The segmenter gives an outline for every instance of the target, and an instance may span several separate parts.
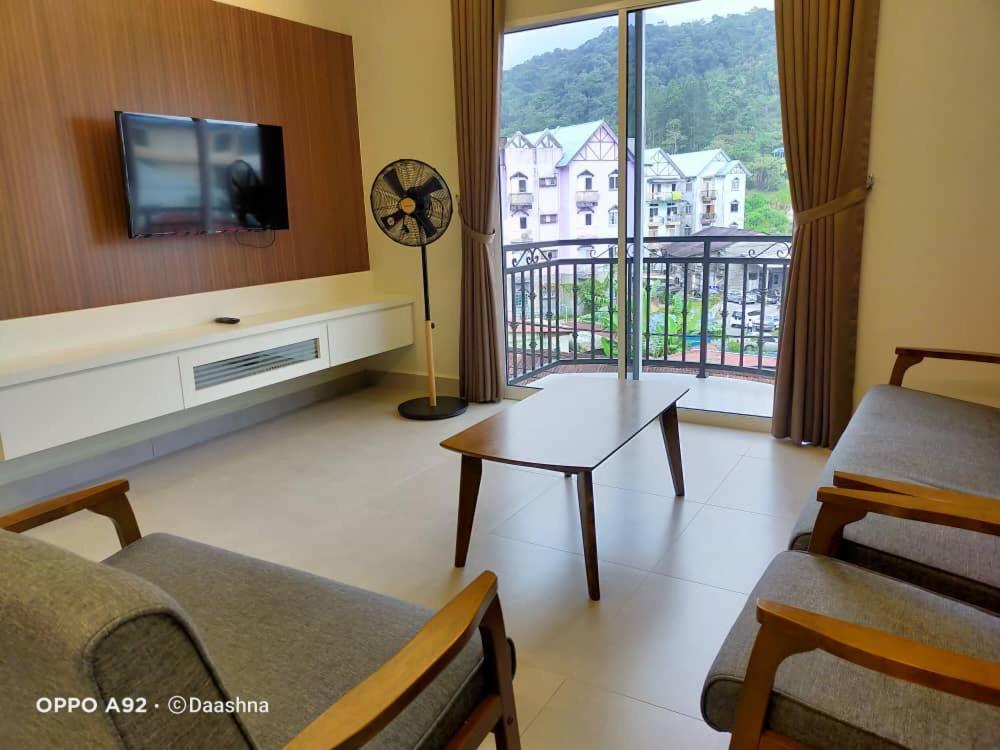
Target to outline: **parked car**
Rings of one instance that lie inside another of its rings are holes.
[[[742,290],[729,290],[727,293],[727,301],[731,303],[736,303],[738,304],[742,302]]]
[[[753,309],[746,311],[739,309],[735,309],[730,312],[730,325],[739,328],[746,328],[749,333],[761,330],[761,311],[758,309]],[[765,310],[763,318],[763,331],[773,331],[777,329],[780,323],[780,313],[776,310]]]

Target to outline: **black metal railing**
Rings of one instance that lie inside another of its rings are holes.
[[[789,236],[706,235],[700,236],[645,238],[640,301],[642,314],[640,348],[643,364],[696,369],[699,378],[711,371],[733,371],[772,377],[777,361],[777,343],[791,248]],[[622,337],[617,330],[617,238],[599,238],[511,244],[504,246],[504,292],[507,381],[513,384],[532,379],[556,366],[579,364],[616,364]],[[632,244],[626,246],[628,274],[626,280],[626,353],[635,350],[629,336],[635,312],[632,300]]]

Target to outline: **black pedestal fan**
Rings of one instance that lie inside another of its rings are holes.
[[[428,283],[427,246],[442,236],[450,223],[452,212],[452,199],[449,189],[439,174],[424,162],[413,159],[401,159],[387,165],[376,178],[371,189],[371,207],[377,223],[384,233],[393,240],[405,246],[421,248],[428,386],[428,396],[410,400],[398,405],[399,414],[409,419],[428,420],[443,419],[463,413],[469,404],[460,398],[437,396],[432,336],[434,325],[431,318]]]

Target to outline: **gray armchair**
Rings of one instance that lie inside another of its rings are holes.
[[[0,517],[0,631],[4,658],[0,662],[0,745],[5,747],[254,748],[476,748],[492,732],[499,748],[519,748],[518,729],[512,689],[513,652],[506,637],[494,574],[485,572],[438,613],[323,578],[165,534],[142,537],[128,503],[126,482],[113,482]],[[98,512],[114,521],[123,549],[102,563],[90,562],[62,549],[16,533],[79,510]],[[53,698],[93,698],[74,710],[54,710]]]
[[[707,677],[701,697],[704,720],[720,731],[733,732],[731,748],[897,749],[901,747],[940,750],[995,747],[1000,732],[1000,618],[996,614],[834,558],[846,526],[873,514],[1000,534],[1000,514],[994,501],[977,498],[945,498],[829,487],[819,491],[820,512],[810,552],[780,552],[762,576],[725,641]]]

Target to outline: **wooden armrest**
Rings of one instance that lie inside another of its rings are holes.
[[[1000,354],[984,352],[930,348],[904,347],[898,347],[894,350],[897,356],[889,381],[890,385],[901,386],[905,373],[909,368],[927,358],[980,362],[1000,364]]]
[[[736,712],[731,750],[756,750],[771,733],[764,731],[764,723],[778,667],[788,656],[818,649],[862,667],[926,687],[995,706],[1000,706],[1000,663],[941,649],[865,626],[808,611],[766,599],[758,599],[757,604],[757,619],[760,625],[747,668]]]
[[[943,501],[962,502],[970,499],[975,500],[990,501],[991,498],[946,489],[863,475],[848,472],[834,471],[833,485],[838,488],[860,490],[867,490],[922,497]]]
[[[115,480],[40,502],[0,517],[0,528],[19,533],[83,510],[87,510],[112,519],[122,548],[142,537],[126,494],[130,486],[126,480]]]
[[[1000,707],[1000,662],[990,661],[935,647],[876,629],[793,607],[776,601],[762,599],[757,602],[757,617],[762,626],[769,626],[793,637],[814,642],[817,648],[863,667],[910,682],[972,700]]]
[[[809,551],[833,557],[842,539],[844,526],[862,519],[869,513],[874,513],[958,528],[994,535],[1000,535],[1000,501],[957,493],[949,493],[953,497],[944,497],[945,491],[939,491],[938,496],[898,494],[890,491],[871,491],[822,486],[817,494],[817,499],[822,505],[810,538]]]
[[[762,599],[757,602],[756,615],[761,625],[751,653],[734,724],[732,749],[757,748],[760,739],[777,669],[783,660],[793,654],[819,649],[868,669],[929,688],[1000,707],[1000,663],[971,657],[884,632],[880,630],[804,610],[771,600]]]
[[[487,570],[428,621],[420,631],[384,665],[332,705],[303,730],[286,746],[285,750],[352,750],[365,744],[402,711],[449,663],[481,627],[493,636],[484,647],[488,664],[491,660],[491,646],[506,656],[507,685],[493,686],[501,694],[480,704],[472,719],[489,728],[502,720],[516,729],[516,719],[513,714],[505,716],[506,710],[500,706],[507,694],[511,700],[509,651],[500,613],[496,576]]]

